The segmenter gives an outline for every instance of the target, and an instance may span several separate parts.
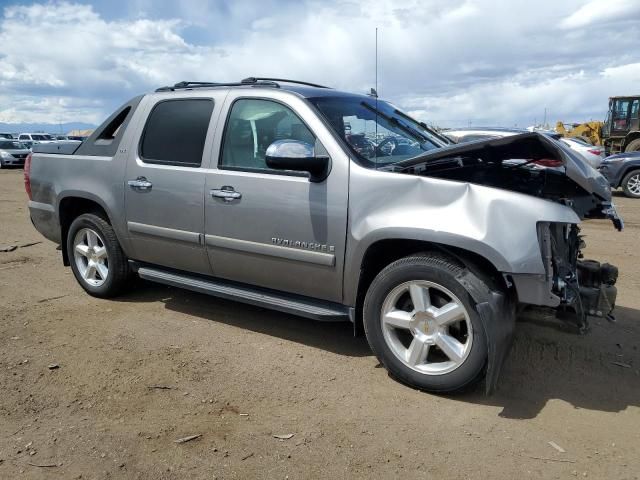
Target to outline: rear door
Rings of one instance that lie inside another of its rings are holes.
[[[144,124],[135,126],[139,131],[129,153],[125,179],[125,200],[127,227],[136,260],[197,273],[210,274],[211,270],[207,255],[203,245],[204,221],[204,193],[205,175],[217,112],[224,97],[216,98],[216,92],[199,97],[195,94],[173,97],[150,97],[146,107],[148,113]]]
[[[219,127],[214,147],[212,168],[207,175],[205,190],[205,225],[206,243],[215,276],[244,283],[338,302],[342,301],[342,278],[346,237],[348,186],[348,158],[308,104],[302,99],[284,92],[272,91],[268,98],[261,97],[259,91],[239,89],[229,93],[220,123],[225,123],[224,131]],[[315,145],[316,152],[326,151],[331,158],[331,170],[327,179],[318,183],[312,183],[304,173],[269,169],[265,162],[265,150],[273,141],[283,139],[299,140]]]

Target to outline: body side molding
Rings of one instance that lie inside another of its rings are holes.
[[[335,254],[305,250],[297,248],[274,245],[211,235],[206,235],[205,238],[206,245],[210,247],[224,248],[243,252],[270,256],[331,267],[335,265]]]
[[[196,232],[192,232],[188,231],[162,227],[134,222],[127,222],[128,232],[163,238],[164,239],[179,241],[187,243],[200,244],[200,234]]]

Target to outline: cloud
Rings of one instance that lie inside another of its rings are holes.
[[[561,22],[561,27],[570,29],[587,27],[595,23],[608,23],[614,21],[623,21],[629,19],[634,20],[640,12],[640,4],[635,0],[610,0],[606,1],[598,0],[591,0],[585,4]]]
[[[607,109],[609,96],[637,93],[636,87],[640,78],[640,62],[590,73],[583,71],[556,76],[543,81],[528,81],[526,74],[497,83],[482,84],[460,92],[453,96],[434,96],[405,98],[404,103],[410,106],[411,113],[420,119],[443,126],[489,125],[527,127],[536,120],[541,123],[546,112],[546,120],[552,127],[557,120],[569,123],[590,120],[603,120]],[[517,116],[512,115],[514,111],[527,112],[528,115],[519,121]],[[505,119],[514,118],[512,122],[496,124],[494,119]],[[593,100],[593,104],[585,101],[585,90]]]
[[[567,121],[602,117],[608,95],[629,92],[639,75],[634,66],[640,62],[636,41],[640,32],[640,12],[633,2],[610,0],[605,14],[596,1],[584,6],[580,0],[562,2],[517,0],[408,0],[400,4],[393,0],[262,1],[208,2],[197,0],[170,2],[103,0],[94,5],[59,2],[8,6],[0,20],[0,120],[9,121],[53,120],[99,122],[119,104],[140,93],[182,80],[238,80],[248,76],[277,76],[321,83],[352,91],[365,92],[375,84],[375,28],[379,27],[379,93],[405,109],[418,112],[426,122],[448,124],[526,124],[541,119],[546,105],[550,114]]]

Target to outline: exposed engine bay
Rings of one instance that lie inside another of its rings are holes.
[[[618,268],[607,263],[601,264],[594,260],[583,260],[581,250],[585,245],[578,226],[569,224],[547,223],[539,223],[539,240],[543,257],[549,291],[558,296],[560,300],[558,315],[561,319],[575,322],[581,334],[588,329],[587,317],[592,316],[614,321],[613,311],[617,295],[616,283],[618,275]]]
[[[609,218],[618,231],[624,227],[611,202],[611,192],[607,182],[602,176],[558,142],[538,132],[495,139],[467,143],[437,150],[391,165],[389,169],[397,172],[466,182],[508,190],[547,199],[567,206],[574,210],[580,219]],[[548,291],[558,298],[558,317],[565,319],[573,318],[581,332],[587,331],[587,316],[603,317],[612,320],[617,291],[615,285],[619,270],[614,266],[592,260],[584,260],[581,251],[585,245],[577,224],[540,222],[538,226],[538,239],[545,268]]]

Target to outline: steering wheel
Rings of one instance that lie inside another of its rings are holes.
[[[390,156],[397,147],[399,143],[395,137],[387,137],[380,142],[376,148],[376,152],[381,156]],[[383,147],[389,143],[391,145],[391,149],[388,153],[383,150]]]

